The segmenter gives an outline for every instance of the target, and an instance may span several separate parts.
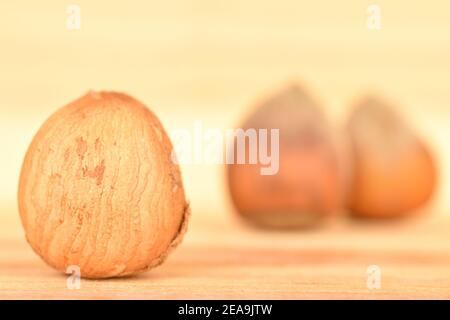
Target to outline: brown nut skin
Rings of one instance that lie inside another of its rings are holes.
[[[291,85],[258,105],[242,126],[243,129],[279,129],[279,172],[274,175],[261,175],[260,170],[265,165],[259,164],[235,164],[227,165],[228,185],[232,201],[240,215],[253,224],[264,227],[273,228],[306,228],[319,225],[322,220],[339,209],[342,203],[342,178],[338,153],[329,127],[316,103],[298,85]],[[249,152],[249,144],[245,153]]]
[[[43,124],[34,138],[26,154],[20,177],[18,197],[20,215],[27,240],[34,250],[51,266],[64,272],[68,266],[79,266],[82,278],[105,278],[128,275],[154,267],[162,263],[170,250],[179,243],[186,227],[189,208],[186,201],[179,169],[171,160],[172,145],[158,118],[141,103],[127,95],[113,92],[90,92],[77,100],[58,110]]]
[[[429,200],[436,186],[437,172],[433,157],[425,143],[414,133],[390,105],[374,96],[367,96],[359,102],[349,120],[347,127],[351,143],[351,149],[353,157],[353,181],[349,193],[348,206],[353,216],[365,218],[395,218],[409,215]]]

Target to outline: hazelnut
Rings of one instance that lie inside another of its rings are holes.
[[[376,97],[368,96],[360,101],[356,106],[348,122],[348,130],[351,146],[354,167],[353,172],[353,181],[349,192],[348,207],[354,216],[376,218],[388,218],[406,216],[429,200],[435,187],[437,178],[436,168],[433,157],[427,146],[395,111],[392,106]]]
[[[228,184],[232,200],[239,214],[254,224],[267,227],[294,228],[315,226],[324,218],[337,211],[341,206],[343,188],[342,187],[343,179],[338,149],[332,136],[332,131],[317,103],[298,85],[292,85],[257,105],[254,112],[242,124],[242,129],[279,129],[279,172],[273,175],[262,175],[260,169],[262,164],[231,164],[227,166]],[[246,155],[258,146],[246,144]]]
[[[170,159],[172,147],[168,137],[157,117],[141,103],[126,94],[111,92],[91,92],[58,110],[41,127],[31,143],[25,157],[20,177],[18,197],[20,215],[28,242],[44,261],[58,270],[65,271],[68,266],[76,265],[80,268],[81,276],[88,278],[101,278],[123,276],[146,270],[162,263],[171,249],[180,242],[186,227],[189,209],[185,196],[179,169]]]

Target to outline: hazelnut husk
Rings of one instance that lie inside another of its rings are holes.
[[[437,173],[434,157],[426,144],[396,111],[392,105],[375,96],[367,96],[357,103],[347,125],[353,161],[353,180],[351,184],[347,205],[353,216],[368,218],[395,218],[409,215],[428,201],[432,195],[436,185]]]
[[[154,114],[141,103],[126,94],[112,92],[91,92],[58,110],[41,127],[31,143],[25,157],[20,177],[18,196],[19,209],[27,241],[43,260],[53,267],[64,272],[70,266],[80,267],[81,277],[90,278],[105,278],[128,275],[143,271],[161,264],[171,250],[179,243],[186,228],[189,209],[185,196],[179,169],[171,160],[172,145],[160,122]]]
[[[343,186],[342,163],[332,130],[316,101],[299,85],[291,85],[258,104],[253,112],[248,117],[240,127],[244,129],[279,129],[279,171],[273,175],[262,175],[260,169],[264,166],[260,163],[254,164],[227,164],[227,173],[228,185],[232,201],[239,215],[255,225],[272,228],[305,228],[319,225],[325,218],[337,212],[341,206],[343,197]],[[247,155],[255,146],[247,144],[246,149]]]

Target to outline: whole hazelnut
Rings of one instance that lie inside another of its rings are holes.
[[[228,184],[232,200],[239,214],[247,220],[257,225],[267,227],[292,228],[298,228],[315,226],[326,217],[335,212],[340,208],[343,196],[341,163],[338,150],[330,127],[316,102],[299,85],[291,85],[257,105],[255,109],[244,122],[241,128],[245,129],[279,129],[279,171],[272,175],[261,175],[262,163],[231,164],[227,166]],[[246,155],[259,146],[246,144]]]
[[[347,127],[350,139],[353,162],[353,181],[349,192],[348,207],[354,216],[374,218],[390,218],[408,215],[425,203],[429,200],[435,188],[437,177],[434,159],[428,147],[409,126],[391,105],[374,96],[367,96],[357,104],[348,122]]]
[[[58,110],[41,127],[30,145],[25,157],[20,177],[18,197],[20,215],[28,242],[44,261],[58,270],[65,271],[68,266],[79,266],[82,278],[102,278],[128,275],[146,270],[162,263],[171,249],[179,243],[186,227],[189,208],[186,201],[179,169],[171,160],[172,145],[157,117],[142,104],[128,95],[112,92],[90,92],[82,97]]]

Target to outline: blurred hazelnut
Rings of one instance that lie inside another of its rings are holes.
[[[347,125],[351,146],[354,167],[353,172],[353,182],[350,189],[348,207],[354,216],[377,218],[399,217],[407,215],[430,199],[436,184],[437,176],[434,160],[427,146],[394,110],[390,105],[370,95],[358,103],[349,120]]]
[[[342,178],[338,149],[333,138],[331,129],[316,102],[299,86],[294,85],[287,88],[259,104],[241,127],[245,129],[279,129],[279,171],[273,175],[261,175],[261,164],[230,164],[227,168],[228,182],[232,200],[239,214],[248,220],[260,226],[288,228],[307,227],[315,225],[328,215],[334,212],[340,207],[342,198]],[[246,154],[258,147],[246,144]]]

